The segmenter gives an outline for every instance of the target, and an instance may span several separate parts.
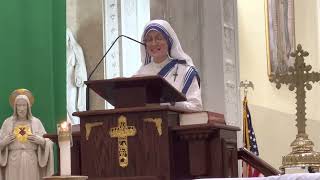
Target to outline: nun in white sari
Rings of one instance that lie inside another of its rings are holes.
[[[147,46],[141,46],[142,67],[137,72],[134,76],[160,75],[164,78],[179,91],[186,95],[187,101],[181,102],[177,102],[174,106],[187,110],[191,110],[198,111],[202,110],[202,105],[200,85],[200,79],[198,73],[195,68],[191,58],[184,52],[181,46],[176,34],[168,22],[161,20],[151,20],[145,27],[142,36],[142,40]]]
[[[54,173],[53,154],[53,145],[52,141],[43,137],[46,132],[40,120],[32,115],[31,110],[31,106],[33,101],[33,97],[29,90],[20,89],[15,91],[11,94],[10,101],[13,108],[13,115],[6,119],[2,125],[0,132],[0,180],[41,180],[43,176],[50,176]]]

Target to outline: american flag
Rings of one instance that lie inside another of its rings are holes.
[[[257,143],[254,131],[252,124],[250,112],[248,106],[247,97],[244,97],[243,104],[243,133],[244,147],[249,150],[257,156],[259,156],[259,152]],[[260,176],[261,173],[260,172],[244,162],[243,163],[243,177],[256,177]]]

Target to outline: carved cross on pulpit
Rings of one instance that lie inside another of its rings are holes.
[[[289,73],[281,75],[277,73],[270,76],[270,81],[276,83],[276,88],[280,90],[281,84],[289,85],[289,90],[292,91],[296,89],[296,100],[297,108],[296,117],[298,133],[295,140],[291,144],[293,151],[288,155],[283,157],[282,162],[282,169],[289,167],[298,166],[309,166],[315,168],[320,168],[320,154],[312,150],[314,145],[312,141],[308,139],[308,136],[305,129],[306,125],[306,101],[305,103],[306,95],[306,90],[304,89],[311,90],[313,85],[309,84],[320,81],[320,73],[311,71],[312,67],[311,65],[306,65],[303,58],[309,55],[309,53],[303,50],[301,45],[299,43],[294,53],[289,54],[296,59],[295,60],[294,67],[289,67]]]
[[[119,165],[124,168],[128,166],[128,146],[127,137],[136,135],[136,128],[133,126],[127,126],[127,121],[125,116],[120,116],[118,119],[118,127],[111,128],[109,132],[110,137],[113,138],[118,138],[118,147],[119,161]]]

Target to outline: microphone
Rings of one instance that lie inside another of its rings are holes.
[[[91,78],[93,74],[104,59],[111,49],[115,44],[120,37],[124,37],[136,42],[140,44],[145,46],[145,44],[139,41],[125,35],[119,35],[113,42],[110,46],[106,52],[99,61],[92,71],[88,77],[87,81],[89,81]],[[86,93],[86,110],[89,110],[90,105],[89,102],[89,89],[87,86]]]

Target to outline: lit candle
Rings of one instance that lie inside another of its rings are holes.
[[[60,151],[60,175],[63,176],[70,176],[71,174],[71,131],[71,125],[69,122],[65,121],[60,124],[58,124],[58,129],[57,127],[58,133],[58,140]]]

